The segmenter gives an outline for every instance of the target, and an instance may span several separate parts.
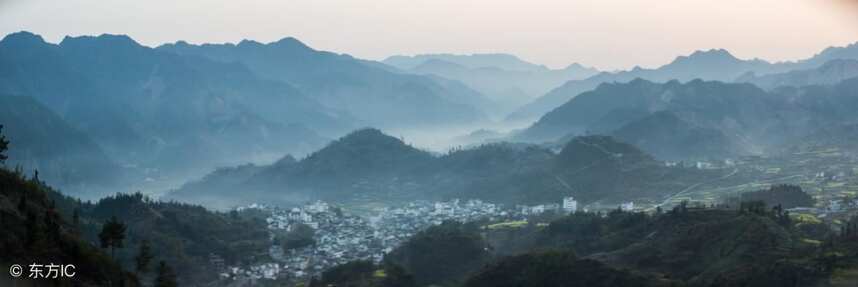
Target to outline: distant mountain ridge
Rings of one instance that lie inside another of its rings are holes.
[[[434,60],[457,64],[470,69],[489,68],[496,68],[511,71],[530,71],[547,70],[548,68],[542,65],[534,64],[523,60],[514,55],[498,53],[488,53],[486,54],[472,54],[468,55],[460,54],[422,54],[411,56],[391,56],[383,60],[383,63],[394,66],[401,69],[408,70],[412,69],[424,64],[429,61]]]
[[[72,126],[89,136],[114,161],[123,165],[158,169],[152,178],[171,177],[208,165],[232,164],[274,154],[307,152],[323,144],[325,139],[307,127],[327,132],[348,128],[351,117],[326,108],[287,84],[260,79],[241,65],[217,63],[200,58],[184,57],[158,51],[138,44],[126,36],[114,35],[67,37],[59,44],[49,44],[33,33],[21,32],[6,36],[0,43],[0,94],[30,96],[47,107]],[[19,138],[23,142],[33,139]]]
[[[680,118],[670,111],[660,111],[651,114],[639,120],[633,121],[609,133],[619,139],[639,147],[660,159],[671,160],[678,160],[697,159],[709,157],[714,158],[726,158],[749,154],[750,148],[741,146],[740,140],[732,139],[718,129],[707,127],[696,126]]]
[[[446,54],[427,54],[412,56],[391,56],[382,62],[407,72],[428,75],[435,75],[446,78],[460,81],[478,90],[487,97],[499,103],[498,112],[493,115],[501,119],[513,110],[569,80],[582,79],[598,73],[596,69],[582,66],[576,63],[570,65],[563,69],[550,69],[544,66],[524,61],[513,55],[505,54],[476,54],[468,55]]]
[[[291,37],[269,44],[247,41],[234,45],[207,45],[195,46],[181,43],[154,48],[142,46],[126,35],[65,37],[59,44],[46,43],[41,36],[27,32],[8,34],[0,42],[0,95],[29,96],[55,113],[64,121],[93,140],[112,162],[139,170],[148,182],[164,182],[188,175],[196,176],[203,170],[250,161],[267,162],[286,153],[303,155],[324,145],[327,139],[369,122],[383,123],[402,128],[422,126],[473,124],[486,119],[480,109],[493,109],[491,101],[464,85],[450,80],[394,72],[383,65],[332,53],[316,51]]]
[[[807,69],[795,70],[783,73],[768,74],[759,76],[750,72],[736,79],[735,82],[750,83],[765,89],[770,90],[781,87],[799,87],[815,85],[833,85],[845,80],[858,77],[858,60],[852,59],[836,59],[827,62],[821,66],[813,69]]]
[[[604,72],[586,79],[569,81],[521,108],[510,115],[507,119],[514,120],[531,119],[536,118],[582,93],[594,89],[603,83],[625,83],[639,78],[655,82],[667,82],[673,80],[684,82],[700,79],[710,81],[732,82],[738,78],[749,73],[760,75],[782,73],[794,70],[811,69],[818,67],[831,60],[838,59],[858,59],[858,43],[844,47],[832,47],[810,58],[801,61],[772,63],[757,59],[745,60],[736,58],[729,51],[722,49],[714,49],[706,51],[697,51],[687,56],[679,56],[669,63],[654,69],[647,69],[636,67],[632,70],[616,72]]]
[[[778,147],[811,134],[820,127],[858,121],[848,110],[858,108],[858,98],[853,89],[858,85],[858,79],[848,79],[831,86],[786,87],[769,92],[748,84],[695,81],[684,83],[673,81],[662,84],[639,79],[625,84],[603,84],[593,91],[586,92],[548,113],[532,126],[516,135],[516,139],[527,141],[551,141],[569,134],[578,135],[590,133],[611,134],[635,144],[660,157],[670,159],[715,157],[722,158],[762,152],[767,149]]]
[[[213,44],[193,45],[183,42],[161,45],[157,50],[183,55],[196,56],[224,63],[240,63],[255,73],[265,78],[292,84],[309,96],[328,107],[349,112],[367,124],[385,127],[395,127],[444,124],[470,124],[484,120],[484,113],[476,103],[491,105],[482,96],[465,86],[443,85],[426,77],[408,74],[396,73],[350,56],[315,50],[294,38],[285,38],[278,41],[265,44],[254,41],[244,40],[237,44]]]
[[[98,145],[87,135],[66,122],[49,109],[30,97],[18,96],[0,96],[0,124],[4,125],[2,132],[10,141],[10,149],[6,166],[18,166],[27,168],[27,173],[39,172],[39,179],[60,185],[93,192],[104,185],[118,182],[125,175],[121,167],[110,159]],[[56,144],[56,138],[62,138],[62,144]]]

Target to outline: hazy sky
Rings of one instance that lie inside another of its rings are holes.
[[[0,35],[25,29],[44,36],[48,41],[57,42],[65,35],[126,34],[147,45],[153,46],[182,39],[193,43],[210,42],[236,42],[246,38],[266,42],[289,36],[296,37],[314,48],[350,54],[358,57],[378,60],[390,55],[446,52],[457,53],[505,52],[515,54],[527,60],[559,68],[575,61],[608,70],[635,66],[654,67],[698,49],[725,48],[741,58],[761,58],[778,61],[806,58],[828,46],[858,42],[858,1],[840,0],[535,0],[518,1],[498,0],[158,0],[134,1],[112,0],[0,0]]]

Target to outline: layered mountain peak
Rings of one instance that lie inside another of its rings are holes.
[[[563,68],[563,70],[572,71],[577,71],[582,70],[591,71],[596,74],[597,70],[596,69],[591,67],[585,66],[579,63],[573,63]]]
[[[471,69],[488,68],[493,68],[511,71],[537,71],[548,70],[543,66],[525,61],[514,55],[499,53],[487,53],[483,54],[426,54],[411,56],[392,56],[382,61],[386,64],[394,66],[405,70],[411,69],[433,59],[442,60],[460,65]]]
[[[827,62],[820,67],[819,70],[824,72],[836,70],[851,69],[858,68],[858,60],[852,59],[836,59]]]
[[[809,60],[825,61],[832,59],[853,59],[858,57],[858,42],[856,42],[843,47],[831,47],[827,48]]]
[[[314,153],[299,163],[301,175],[310,177],[315,176],[327,177],[331,176],[358,177],[369,174],[388,173],[395,173],[407,169],[419,167],[431,163],[434,157],[427,152],[417,149],[406,144],[401,140],[383,133],[379,129],[368,128],[355,131],[331,143],[324,148]]]
[[[718,63],[732,63],[741,62],[741,60],[732,55],[730,52],[724,49],[711,49],[706,51],[700,50],[696,51],[690,55],[677,57],[671,64],[676,64],[685,63],[698,65],[702,65]]]
[[[37,45],[41,45],[46,43],[42,37],[27,31],[22,31],[10,34],[9,34],[0,41],[0,45],[6,46],[19,47],[23,47]]]
[[[441,59],[430,59],[420,64],[413,70],[422,71],[426,70],[443,69],[450,69],[463,70],[467,68],[459,64],[445,60]]]
[[[401,140],[383,133],[383,132],[375,128],[364,128],[352,132],[336,141],[338,144],[357,145],[383,143],[401,145],[406,145]]]
[[[296,38],[292,37],[286,37],[274,42],[268,44],[271,45],[278,47],[284,47],[297,48],[302,49],[313,50],[312,48],[307,45]]]
[[[415,156],[419,158],[428,158],[432,156],[429,153],[413,147],[405,143],[400,139],[386,134],[379,130],[374,128],[365,128],[353,132],[337,140],[332,142],[326,147],[311,155],[308,160],[330,159],[335,158],[349,162],[353,161],[357,164],[363,162],[367,163],[380,161],[401,160],[406,160],[408,157]]]
[[[305,52],[316,52],[316,51],[299,40],[293,37],[286,37],[276,41],[268,43],[264,43],[253,40],[245,39],[239,42],[236,46],[240,49],[246,49],[250,48],[255,49],[265,49],[267,50],[272,49],[281,51],[286,53]],[[223,45],[228,46],[232,45]]]
[[[76,47],[90,46],[95,47],[133,48],[139,48],[144,47],[130,37],[126,35],[103,34],[98,36],[81,36],[75,37],[67,36],[61,41],[60,46],[69,47],[73,46]]]
[[[642,161],[647,162],[653,161],[652,157],[639,149],[633,145],[618,141],[614,138],[609,136],[596,135],[573,137],[564,147],[558,156],[558,159],[562,165],[570,165],[574,167],[584,167],[601,161],[612,160],[623,160],[629,163]]]

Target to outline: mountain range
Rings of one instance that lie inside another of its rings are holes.
[[[424,199],[476,198],[502,203],[521,204],[554,202],[571,194],[584,203],[602,202],[610,204],[634,199],[638,202],[656,201],[672,191],[681,189],[688,183],[710,176],[713,172],[681,168],[670,168],[635,147],[604,136],[577,137],[573,139],[557,153],[538,146],[500,143],[453,151],[443,155],[435,155],[406,145],[399,139],[386,135],[375,129],[361,129],[333,142],[326,147],[300,160],[289,157],[269,166],[245,166],[221,170],[170,193],[164,198],[203,204],[222,208],[252,202],[266,202],[290,205],[308,200],[319,199],[336,202],[397,202]]]
[[[169,184],[214,168],[248,162],[269,162],[285,154],[304,155],[323,146],[329,140],[368,122],[389,127],[408,128],[479,123],[486,120],[482,108],[491,109],[492,102],[465,85],[453,80],[401,73],[386,65],[313,49],[291,37],[269,44],[247,41],[234,45],[192,45],[182,42],[151,49],[124,35],[66,37],[58,44],[48,43],[36,34],[20,32],[7,35],[0,42],[0,96],[5,97],[30,97],[33,103],[16,98],[4,99],[22,105],[40,105],[55,116],[45,116],[94,143],[89,154],[105,154],[91,159],[120,166],[131,175],[125,185],[136,187]],[[16,152],[10,160],[28,170],[38,168],[47,176],[71,171],[46,162],[57,162],[47,154],[63,152],[61,147],[45,146],[46,152]],[[113,177],[106,174],[57,180],[56,176],[49,176],[51,183],[65,190],[73,185]],[[35,137],[53,135],[47,130],[19,134],[20,128],[8,128],[15,131],[17,141],[49,143],[58,139]],[[37,120],[16,114],[4,122],[7,127]]]
[[[10,140],[9,160],[4,164],[8,166],[29,167],[28,173],[39,172],[39,178],[46,181],[54,182],[61,186],[72,187],[76,190],[91,190],[103,186],[118,183],[126,175],[121,167],[110,159],[95,141],[86,134],[69,124],[52,111],[31,97],[19,96],[0,96],[0,122],[4,125],[2,131]],[[60,143],[55,140],[62,139]]]
[[[847,79],[858,77],[858,60],[852,59],[834,59],[816,68],[795,70],[783,73],[760,75],[750,72],[736,79],[735,82],[742,82],[751,83],[764,89],[770,90],[782,87],[799,87],[815,85],[833,85]]]
[[[285,38],[278,41],[265,44],[248,40],[235,44],[215,44],[193,45],[184,42],[162,45],[156,49],[182,55],[201,57],[223,63],[239,63],[264,78],[291,84],[320,103],[330,108],[345,111],[354,115],[365,124],[383,127],[431,126],[437,125],[474,123],[485,119],[483,111],[471,104],[481,102],[488,105],[488,100],[464,85],[455,86],[439,83],[428,77],[392,72],[379,66],[350,56],[315,50],[294,38]]]
[[[777,147],[811,134],[821,127],[853,122],[857,119],[845,110],[857,108],[858,95],[854,94],[857,78],[843,81],[833,86],[807,86],[799,88],[784,87],[775,91],[766,91],[750,84],[711,82],[696,80],[685,83],[674,81],[661,84],[639,79],[626,83],[603,84],[594,90],[586,92],[548,113],[530,127],[515,135],[517,139],[528,141],[554,140],[567,135],[595,134],[613,134],[619,138],[636,144],[661,158],[698,158],[735,156],[760,153],[769,148]]]
[[[527,104],[511,114],[507,119],[516,120],[537,118],[554,108],[582,93],[596,88],[603,83],[625,83],[639,78],[655,82],[665,82],[673,80],[684,82],[699,79],[711,81],[732,82],[741,77],[747,77],[752,74],[760,76],[770,74],[784,73],[789,71],[815,69],[832,60],[845,59],[858,59],[858,43],[843,47],[831,47],[810,58],[794,62],[787,62],[771,63],[760,59],[745,60],[737,58],[725,49],[714,49],[706,51],[697,51],[687,56],[679,56],[669,63],[658,68],[648,69],[637,67],[627,71],[613,72],[603,72],[585,79],[569,81]]]
[[[433,75],[460,81],[477,90],[498,104],[498,106],[491,115],[497,118],[502,118],[520,106],[544,94],[567,81],[581,79],[594,75],[599,72],[595,69],[577,64],[572,64],[563,69],[550,69],[544,66],[524,61],[512,55],[506,54],[478,54],[466,55],[444,54],[425,54],[413,56],[394,56],[387,58],[383,62],[407,72],[416,74]]]

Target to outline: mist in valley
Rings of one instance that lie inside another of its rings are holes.
[[[505,3],[435,1],[431,3],[358,2],[230,3],[160,3],[155,6],[76,0],[53,7],[40,2],[0,1],[0,224],[0,271],[0,286],[53,284],[81,286],[352,286],[356,287],[609,286],[854,286],[858,280],[858,67],[857,2],[837,0],[745,3],[612,1]],[[43,279],[30,264],[74,265],[78,273]]]

